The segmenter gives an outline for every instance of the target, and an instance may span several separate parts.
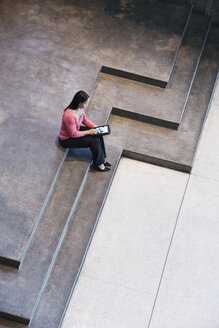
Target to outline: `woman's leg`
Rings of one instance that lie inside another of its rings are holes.
[[[101,135],[95,135],[96,138],[97,136],[100,140],[101,145],[104,157],[104,161],[105,163],[106,155],[106,151],[104,141],[103,135],[99,134]],[[81,125],[83,126],[80,127],[80,131],[89,130],[90,128],[86,126]]]
[[[102,135],[98,135],[98,136],[100,140],[101,145],[104,156],[105,160],[106,158],[106,152],[105,147],[104,140]]]
[[[65,148],[85,148],[89,147],[90,140],[89,140],[88,136],[84,136],[86,137],[74,138],[69,138],[64,140],[60,140],[60,144]]]
[[[99,138],[101,143],[102,149],[104,156],[105,159],[106,157],[106,153],[105,146],[104,142],[103,135],[99,134],[101,135],[96,135],[94,136]],[[86,126],[81,125],[83,126],[80,127],[80,131],[82,131],[89,130],[90,128]]]
[[[90,146],[89,146],[93,155],[93,164],[96,166],[98,166],[104,163],[105,162],[105,158],[101,143],[100,138],[99,140],[98,136],[92,135],[94,136],[91,136],[93,140],[90,144]]]
[[[103,153],[105,158],[106,158],[106,153],[105,146],[104,142],[103,135],[99,134],[101,135],[96,135],[96,138],[97,136],[100,140],[102,148]],[[86,126],[81,125],[83,126],[80,127],[80,131],[82,131],[89,130],[90,128]]]
[[[85,135],[87,136],[76,138],[71,138],[64,140],[60,140],[60,143],[63,147],[68,148],[85,148],[89,147],[92,153],[93,157],[93,162],[95,166],[99,166],[105,162],[105,154],[102,148],[102,145],[100,139],[97,135]]]

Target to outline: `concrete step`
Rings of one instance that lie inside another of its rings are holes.
[[[99,53],[107,51],[108,56],[101,58],[102,67],[101,72],[120,77],[165,88],[169,82],[182,41],[191,15],[192,9],[189,5],[175,2],[157,1],[153,1],[141,2],[116,6],[112,5],[104,9],[110,12],[111,16],[120,17],[120,26],[115,29],[114,23],[111,23],[109,30],[105,33],[104,38],[109,40],[109,45]]]
[[[217,41],[218,35],[218,28],[212,26],[194,82],[180,128],[178,131],[163,129],[140,122],[135,122],[129,119],[120,119],[112,115],[109,122],[116,125],[112,129],[112,138],[121,133],[121,125],[123,125],[122,130],[126,128],[128,141],[127,150],[134,152],[139,148],[141,154],[144,154],[146,161],[150,161],[157,162],[160,166],[165,159],[164,166],[182,170],[186,172],[190,172],[204,121],[207,113],[209,104],[216,79],[218,66],[219,50],[219,46]],[[125,82],[121,80],[122,88],[119,88],[119,83],[116,84],[117,88],[114,88],[114,83],[110,84],[113,78],[102,76],[96,89],[89,108],[89,116],[95,119],[103,117],[104,119],[109,116],[118,99],[120,99],[121,108],[128,108],[130,101],[134,105],[140,103],[140,107],[144,102],[137,97],[133,100],[128,94],[132,94],[134,98],[131,88],[125,89],[124,84]],[[153,101],[157,102],[155,93],[151,105],[153,107]],[[135,83],[133,87],[136,91],[139,86]],[[135,118],[135,113],[132,113],[132,118]],[[156,88],[149,86],[152,91]],[[117,112],[112,111],[113,114],[117,114]],[[102,103],[104,98],[105,104]],[[130,133],[133,136],[129,137]]]
[[[31,233],[30,232],[30,228],[28,229],[29,222],[23,225],[23,229],[19,228],[19,235],[16,230],[16,238],[19,242],[14,244],[14,246],[10,248],[10,251],[8,251],[7,239],[6,239],[3,234],[2,243],[6,242],[5,243],[1,250],[0,263],[7,266],[16,268],[18,269],[22,263],[24,259],[30,245],[42,216],[47,205],[50,197],[54,189],[56,182],[58,178],[67,154],[67,151],[66,151],[59,165],[54,178],[48,192],[46,196],[42,207],[36,219]],[[13,254],[17,258],[12,258]],[[29,230],[29,233],[26,231]]]
[[[219,28],[212,27],[209,35],[203,55],[196,76],[181,125],[179,131],[174,131],[162,129],[141,123],[136,123],[128,119],[120,121],[118,117],[112,117],[112,126],[113,124],[118,132],[118,127],[121,123],[126,131],[134,130],[135,138],[129,137],[127,141],[127,151],[134,153],[134,158],[136,158],[136,148],[140,153],[137,158],[144,160],[145,155],[145,161],[171,168],[179,169],[186,172],[190,172],[192,168],[197,149],[202,133],[203,128],[208,112],[217,79],[219,63]],[[144,140],[139,148],[139,142],[140,138]]]
[[[202,129],[217,74],[219,51],[216,41],[219,35],[219,31],[215,29],[210,32],[205,52],[201,62],[193,88],[186,113],[183,120],[181,129],[178,131],[173,131],[143,123],[137,122],[132,120],[111,115],[109,120],[113,133],[109,136],[105,138],[110,161],[112,162],[113,166],[111,171],[103,175],[96,172],[90,171],[82,193],[65,237],[38,306],[32,321],[29,327],[36,328],[58,328],[62,319],[78,278],[80,271],[83,262],[103,205],[119,159],[121,155],[121,151],[124,149],[123,155],[160,165],[186,171],[186,168],[191,169],[192,163]]]
[[[65,160],[53,192],[50,198],[34,236],[22,265],[19,271],[11,268],[1,267],[0,276],[0,317],[6,319],[25,324],[29,323],[34,307],[39,302],[42,291],[50,273],[53,263],[54,257],[58,251],[71,216],[72,211],[83,186],[83,181],[86,176],[88,168],[90,164],[91,154],[89,150],[75,149],[69,152]]]
[[[42,215],[43,210],[47,203],[62,165],[63,151],[58,152],[54,152],[54,141],[46,145],[45,141],[39,142],[37,147],[32,147],[31,142],[36,138],[33,134],[28,141],[26,137],[22,137],[23,126],[15,119],[15,124],[17,124],[17,133],[19,130],[20,136],[15,138],[21,147],[19,149],[15,142],[11,148],[9,140],[4,155],[10,163],[6,165],[5,158],[1,163],[2,173],[1,177],[3,181],[1,185],[2,189],[1,192],[2,196],[0,201],[1,205],[0,253],[0,264],[2,264],[16,268],[20,268],[19,267],[30,243]],[[27,129],[27,133],[31,133],[34,128],[32,122],[26,122]],[[10,184],[10,179],[15,183],[13,192]],[[8,187],[4,186],[7,181]]]
[[[112,168],[110,172],[102,173],[90,170],[85,185],[68,230],[64,240],[42,297],[33,319],[30,325],[31,328],[35,327],[40,328],[58,327],[71,292],[72,288],[76,282],[79,270],[96,225],[106,198],[112,180],[115,173],[120,156],[120,152],[116,146],[111,147],[111,139],[107,136],[105,139],[110,161],[112,164]]]
[[[198,14],[193,14],[184,39],[172,76],[168,89],[163,89],[123,79],[101,74],[96,86],[91,102],[91,107],[96,109],[92,113],[94,116],[94,120],[101,119],[104,111],[109,111],[107,108],[111,106],[113,114],[138,120],[142,122],[146,122],[165,127],[174,129],[178,129],[182,119],[187,103],[204,47],[209,30],[210,23],[208,18]],[[104,97],[100,97],[101,93]]]

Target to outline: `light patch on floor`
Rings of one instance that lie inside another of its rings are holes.
[[[178,224],[164,274],[160,290],[155,307],[151,323],[149,328],[215,328],[219,327],[219,317],[218,313],[219,295],[219,256],[219,245],[218,241],[219,231],[219,168],[218,170],[219,157],[219,83],[216,88],[207,120],[198,151],[195,163],[180,214]]]
[[[183,173],[124,158],[122,158],[117,171],[86,259],[63,322],[62,328],[103,328],[122,327],[127,328],[140,327],[145,328],[148,324],[152,309],[172,235],[188,180],[188,175]]]

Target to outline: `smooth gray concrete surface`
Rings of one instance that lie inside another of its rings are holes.
[[[22,265],[21,269],[18,273],[15,269],[6,268],[1,270],[0,291],[0,311],[18,316],[24,319],[29,319],[45,278],[60,238],[75,200],[79,191],[83,179],[89,166],[91,153],[87,150],[82,152],[77,150],[72,150],[66,158],[53,192],[48,203],[33,239]]]
[[[63,313],[76,278],[86,249],[97,219],[100,213],[101,208],[104,203],[107,191],[111,182],[117,166],[117,162],[120,156],[120,153],[115,145],[111,146],[111,137],[109,136],[105,138],[106,142],[106,147],[112,167],[111,171],[105,173],[101,173],[92,169],[90,171],[80,198],[74,213],[64,240],[45,289],[38,307],[30,327],[41,328],[58,327],[62,317]],[[121,139],[119,143],[123,143]]]
[[[119,3],[110,3],[110,1],[98,2],[98,15],[95,22],[95,30],[90,32],[96,35],[95,44],[101,43],[101,47],[98,48],[101,64],[105,66],[163,81],[168,81],[171,73],[173,63],[179,46],[181,41],[182,34],[190,12],[190,5],[184,6],[176,3],[159,1],[139,1],[135,3],[134,1]],[[114,20],[103,20],[102,14],[108,13]],[[152,52],[155,57],[152,63],[148,52]],[[171,39],[169,34],[166,39],[167,29],[171,31]],[[161,41],[160,35],[163,36]],[[140,50],[141,56],[138,55]]]
[[[162,128],[128,119],[119,117],[112,115],[109,120],[112,130],[112,140],[116,140],[117,136],[123,133],[126,137],[125,149],[145,155],[179,164],[183,166],[191,168],[202,128],[204,122],[215,83],[217,74],[219,52],[218,45],[219,29],[211,29],[204,53],[202,57],[184,115],[179,131]],[[136,101],[136,98],[128,96],[134,94],[134,90],[138,90],[138,85],[133,84],[133,90],[127,88],[128,92],[125,93],[127,82],[122,79],[118,82],[125,86],[123,88],[117,83],[115,87],[111,82],[116,78],[101,75],[88,108],[88,112],[91,118],[99,123],[107,118],[112,107],[117,106],[117,98],[121,108],[130,109],[129,104],[131,102],[134,113],[136,107],[141,106],[144,102],[140,100]],[[149,86],[155,90],[155,87]]]
[[[161,121],[159,125],[170,127],[174,126],[175,130],[179,126],[185,109],[190,92],[190,88],[195,75],[199,57],[202,53],[202,48],[208,29],[209,19],[195,13],[191,19],[176,63],[168,90],[131,81],[119,78],[101,74],[100,78],[97,83],[94,94],[91,101],[91,107],[95,106],[103,112],[103,108],[113,107],[120,109],[120,113],[125,116],[136,117],[141,121],[150,122],[153,120],[156,124]],[[104,98],[100,96],[104,94]]]
[[[63,1],[20,1],[4,0],[0,2],[1,24],[1,87],[0,91],[1,101],[0,111],[1,123],[1,158],[0,162],[1,172],[0,188],[1,194],[1,210],[0,255],[12,259],[19,260],[32,230],[62,157],[62,153],[54,147],[54,141],[58,133],[63,109],[70,101],[74,93],[82,88],[90,93],[100,68],[104,64],[161,79],[168,79],[189,11],[188,6],[171,3],[167,5],[161,1],[143,2],[139,5],[126,3],[120,6],[108,1]]]

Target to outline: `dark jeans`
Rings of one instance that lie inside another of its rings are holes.
[[[104,142],[103,137],[102,135],[86,135],[82,137],[73,138],[69,138],[65,140],[58,139],[62,147],[67,148],[87,148],[89,147],[92,153],[93,157],[93,164],[96,166],[103,164],[105,162],[106,154]],[[80,129],[81,131],[89,129],[90,128],[84,127],[82,126]]]

